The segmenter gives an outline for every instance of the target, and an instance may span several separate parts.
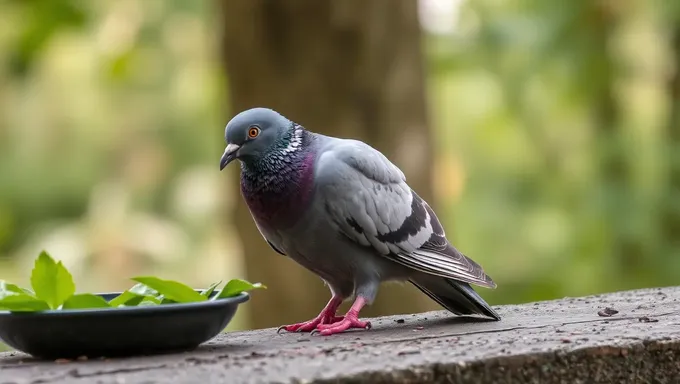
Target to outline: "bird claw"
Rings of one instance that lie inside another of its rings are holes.
[[[279,334],[281,330],[285,330],[287,332],[293,333],[297,333],[308,332],[314,330],[319,325],[324,323],[323,319],[316,318],[305,322],[288,325],[283,325],[277,329],[277,334]]]
[[[309,328],[311,324],[307,323],[301,323],[299,324],[283,325],[277,328],[276,331],[277,334],[281,334],[281,331],[286,331],[286,333],[300,333],[308,330],[305,328]],[[316,327],[316,324],[313,325]]]
[[[282,330],[291,333],[314,332],[319,326],[323,325],[327,325],[334,324],[343,320],[345,316],[335,316],[331,318],[326,317],[313,319],[306,322],[293,324],[289,325],[283,325],[277,328],[276,334],[280,334]]]
[[[330,324],[321,324],[316,327],[311,333],[312,336],[318,334],[323,336],[327,336],[340,333],[350,329],[362,329],[369,330],[372,328],[372,324],[368,321],[361,321],[356,318],[346,317],[341,320],[337,322]]]
[[[306,322],[279,327],[277,333],[284,329],[290,332],[311,332],[311,336],[318,334],[326,336],[343,332],[349,329],[357,328],[366,329],[371,329],[371,323],[367,321],[359,321],[358,314],[361,309],[366,303],[366,299],[362,297],[358,297],[350,309],[345,316],[335,316],[335,312],[338,304],[337,299],[334,297],[319,315],[315,318]]]

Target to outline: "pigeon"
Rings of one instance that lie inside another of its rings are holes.
[[[278,331],[303,332],[325,335],[337,334],[352,329],[369,329],[372,323],[358,319],[363,307],[374,302],[380,284],[384,282],[409,282],[444,308],[456,315],[480,315],[497,321],[501,318],[470,285],[493,288],[497,286],[479,264],[460,252],[447,240],[444,229],[432,208],[408,184],[402,171],[376,149],[359,140],[333,137],[313,132],[269,108],[257,107],[239,112],[227,124],[225,130],[226,147],[220,161],[220,171],[237,159],[240,164],[240,186],[241,194],[261,235],[273,250],[297,263],[322,279],[331,290],[331,298],[318,316],[308,321],[279,327]],[[345,301],[352,298],[354,302],[344,316],[337,316],[337,309]]]

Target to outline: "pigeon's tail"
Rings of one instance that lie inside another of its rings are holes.
[[[500,320],[500,315],[492,309],[476,291],[467,283],[441,277],[423,274],[411,279],[410,282],[423,292],[442,306],[453,313],[459,315],[468,315],[479,314],[487,316],[496,320]]]

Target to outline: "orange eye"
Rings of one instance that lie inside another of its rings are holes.
[[[260,132],[260,129],[257,127],[253,126],[249,128],[248,133],[248,137],[250,138],[254,138],[258,136]]]

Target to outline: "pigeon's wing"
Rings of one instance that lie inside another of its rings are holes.
[[[326,211],[344,234],[361,245],[372,247],[380,254],[410,268],[430,274],[492,288],[496,286],[490,277],[485,274],[481,266],[461,253],[447,241],[442,225],[429,205],[407,185],[404,174],[381,153],[365,143],[354,140],[338,140],[324,148],[319,156],[315,173],[318,197],[322,199]]]

